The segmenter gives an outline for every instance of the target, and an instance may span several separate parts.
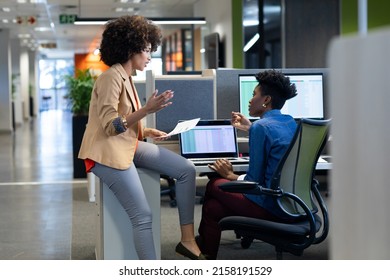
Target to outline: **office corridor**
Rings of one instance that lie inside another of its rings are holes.
[[[70,111],[44,111],[38,116],[16,128],[13,134],[0,134],[0,259],[5,260],[25,259],[34,260],[59,259],[65,260],[70,259],[71,249],[72,205],[72,186],[76,183],[85,183],[85,180],[73,181],[71,118]]]

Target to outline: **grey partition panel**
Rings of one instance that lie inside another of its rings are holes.
[[[239,93],[238,74],[255,74],[259,72],[259,69],[216,69],[216,83],[217,105],[217,119],[230,119],[232,111],[239,111]]]
[[[214,107],[213,84],[213,79],[189,79],[155,80],[155,86],[159,91],[161,93],[166,90],[170,89],[174,91],[174,96],[172,100],[173,104],[162,110],[156,113],[156,128],[169,133],[176,125],[179,120],[184,120],[196,118],[209,119],[214,119]]]
[[[135,81],[135,86],[140,100],[142,105],[144,105],[146,102],[146,86],[145,81]]]

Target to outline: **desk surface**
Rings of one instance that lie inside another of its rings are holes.
[[[317,170],[331,170],[332,166],[332,163],[320,160],[317,162],[316,169]],[[248,167],[248,164],[234,164],[233,166],[233,170],[237,172],[246,172]],[[204,166],[196,166],[196,171],[199,173],[209,173],[213,171],[206,165]]]

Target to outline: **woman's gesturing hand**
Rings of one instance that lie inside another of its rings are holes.
[[[252,124],[250,120],[246,118],[243,114],[236,112],[232,112],[232,116],[231,121],[232,125],[237,128],[244,131],[248,131],[251,125]]]
[[[172,104],[173,103],[169,101],[173,96],[173,91],[171,90],[167,90],[162,93],[158,95],[158,90],[156,89],[152,95],[147,101],[145,105],[145,109],[146,109],[148,114],[150,113],[154,113]]]

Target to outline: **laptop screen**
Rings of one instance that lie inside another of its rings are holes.
[[[201,158],[238,157],[238,151],[236,133],[236,129],[231,125],[229,120],[200,120],[196,126],[190,130],[180,134],[179,137],[180,151],[182,156],[186,158]]]

